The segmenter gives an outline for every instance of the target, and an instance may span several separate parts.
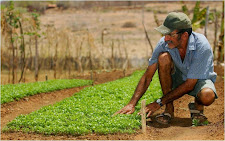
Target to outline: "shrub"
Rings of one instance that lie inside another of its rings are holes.
[[[132,28],[136,27],[136,24],[132,22],[128,21],[129,22],[125,22],[122,26],[124,28]]]

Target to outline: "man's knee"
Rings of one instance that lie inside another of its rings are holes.
[[[209,88],[205,88],[201,90],[198,94],[198,101],[200,101],[203,105],[208,106],[212,104],[214,102],[215,98],[215,94],[213,90]]]
[[[166,65],[170,64],[171,65],[172,64],[172,60],[171,55],[167,52],[163,52],[162,54],[161,52],[158,58],[158,64],[161,65]]]

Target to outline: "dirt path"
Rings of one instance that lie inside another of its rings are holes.
[[[210,106],[205,108],[205,115],[209,118],[210,124],[206,126],[196,127],[191,127],[191,121],[189,117],[190,116],[187,105],[191,101],[193,101],[193,98],[187,95],[186,95],[179,99],[174,102],[175,108],[175,118],[171,122],[170,126],[163,126],[158,124],[154,122],[147,122],[147,135],[143,135],[139,129],[136,134],[124,134],[102,135],[91,134],[84,136],[80,136],[76,137],[67,135],[63,136],[47,136],[39,134],[17,132],[9,133],[1,133],[1,139],[6,140],[224,140],[224,81],[220,76],[217,83],[216,81],[216,87],[219,98]],[[49,93],[45,93],[25,98],[19,101],[13,102],[6,104],[1,105],[1,128],[7,123],[12,120],[17,116],[21,114],[27,114],[42,107],[46,105],[52,104],[72,95],[82,89],[83,87],[75,88],[58,91]],[[97,84],[105,82],[110,81],[123,77],[123,71],[115,71],[95,75],[95,83]],[[164,109],[160,109],[156,114],[162,112]],[[218,74],[224,70],[220,69]],[[131,74],[130,71],[127,75]]]

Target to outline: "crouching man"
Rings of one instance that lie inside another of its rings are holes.
[[[163,95],[162,97],[154,102],[147,105],[146,108],[147,117],[148,117],[161,107],[165,105],[165,111],[161,114],[156,116],[156,121],[163,124],[168,124],[174,116],[174,108],[173,101],[181,97],[186,94],[188,94],[195,97],[195,102],[188,105],[190,110],[192,119],[197,119],[203,122],[207,119],[203,112],[204,106],[208,106],[212,104],[217,97],[216,90],[214,84],[217,75],[214,71],[213,60],[213,53],[209,43],[205,36],[196,32],[192,32],[192,28],[190,19],[184,13],[176,12],[170,12],[162,25],[156,28],[156,30],[165,36],[160,39],[153,53],[152,58],[149,59],[149,65],[146,71],[140,80],[132,97],[129,103],[114,114],[131,114],[135,111],[135,107],[137,103],[146,91],[151,82],[152,78],[158,68],[158,72]]]

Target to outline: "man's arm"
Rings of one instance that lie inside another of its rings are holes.
[[[139,100],[143,95],[146,91],[149,86],[151,81],[152,81],[153,76],[155,73],[157,69],[157,63],[154,64],[150,66],[149,65],[146,71],[140,80],[137,86],[133,96],[132,97],[129,103],[130,104],[136,106],[136,105]]]
[[[198,80],[199,79],[187,79],[184,83],[179,86],[167,94],[163,96],[161,100],[162,100],[162,104],[164,105],[165,104],[173,101],[183,96],[183,95],[188,93],[193,90]]]
[[[135,111],[135,107],[140,98],[141,98],[146,91],[148,87],[149,86],[153,76],[155,73],[157,69],[157,63],[156,63],[154,64],[153,64],[149,66],[148,67],[146,71],[142,77],[141,78],[131,99],[129,103],[123,108],[115,113],[114,113],[113,117],[114,116],[118,114],[131,114]]]
[[[187,79],[185,82],[173,90],[162,97],[161,100],[162,104],[164,105],[177,99],[183,96],[183,95],[188,93],[189,92],[193,90],[198,80],[199,79]],[[160,105],[155,102],[152,103],[147,105],[146,108],[146,113],[148,113],[147,116],[148,117],[153,113],[160,108]]]

